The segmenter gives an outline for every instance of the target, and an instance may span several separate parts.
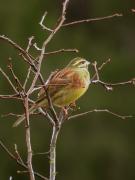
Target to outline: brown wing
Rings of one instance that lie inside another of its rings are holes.
[[[47,87],[49,91],[50,96],[52,97],[53,95],[54,94],[58,92],[58,91],[66,86],[72,85],[73,81],[74,71],[70,70],[72,69],[66,68],[61,70],[57,72],[55,72],[57,73],[53,75],[48,84],[48,87]],[[40,99],[45,98],[45,92],[43,88],[42,88],[39,93],[38,96],[38,100],[42,100]]]

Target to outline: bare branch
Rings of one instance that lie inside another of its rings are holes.
[[[64,52],[73,52],[77,53],[80,51],[78,49],[74,48],[72,49],[61,49],[53,51],[43,53],[45,54],[43,55],[51,55]],[[37,43],[34,43],[33,45],[37,51],[41,51],[42,49],[37,46]]]
[[[29,110],[28,101],[28,97],[26,96],[24,100],[25,113],[26,117],[25,122],[26,136],[27,153],[27,159],[28,169],[30,180],[35,180],[34,171],[33,172],[32,161],[32,153],[31,140],[30,131],[29,116]]]
[[[99,75],[97,67],[97,62],[96,61],[91,64],[94,66],[95,74],[92,78],[92,79],[95,78],[96,75],[96,80],[99,81]]]
[[[25,81],[23,87],[25,89],[27,83],[30,76],[31,70],[32,69],[31,66],[29,66],[26,78],[25,77]],[[28,53],[30,48],[33,44],[32,42],[34,38],[34,36],[30,36],[32,37],[28,38],[28,45],[26,49],[27,54]]]
[[[121,17],[124,15],[120,13],[116,13],[114,14],[102,17],[93,18],[80,20],[67,23],[63,24],[62,27],[71,26],[76,24],[87,23],[91,22],[104,20],[111,19],[117,17]]]
[[[125,115],[120,115],[111,111],[107,109],[95,109],[81,113],[68,117],[68,120],[80,117],[86,115],[90,113],[97,112],[105,112],[117,117],[123,119],[131,118],[134,116],[130,115],[124,116]]]
[[[13,41],[4,35],[0,35],[0,40],[3,40],[7,42],[20,52],[23,56],[25,58],[23,60],[28,63],[30,64],[30,60],[34,59],[36,58],[34,58],[22,48],[17,44]]]
[[[37,51],[41,51],[42,49],[38,47],[37,43],[35,42],[33,45],[33,46]]]
[[[18,117],[22,116],[19,114],[10,113],[6,114],[2,114],[1,117],[6,117],[11,116]]]
[[[25,165],[25,164],[22,159],[19,152],[18,151],[17,145],[15,144],[14,146],[15,150],[15,154],[17,161],[19,161],[24,167]]]
[[[51,55],[63,52],[73,52],[78,53],[79,51],[79,50],[75,48],[73,49],[61,49],[54,51],[44,53],[44,55]]]
[[[22,90],[24,93],[24,89],[20,81],[16,75],[15,74],[12,66],[11,59],[10,57],[9,60],[10,61],[8,67],[15,81],[19,92],[20,92],[19,88],[21,88],[21,92]]]
[[[55,180],[56,174],[56,144],[59,132],[60,132],[60,127],[59,127],[55,125],[54,124],[53,129],[52,136],[50,146],[50,176],[49,180]]]
[[[26,164],[22,164],[19,160],[20,159],[17,159],[15,155],[11,152],[9,150],[4,144],[2,140],[0,140],[0,145],[1,147],[11,158],[17,162],[17,164],[18,164],[23,167],[23,168],[28,169],[27,165]],[[40,174],[36,172],[33,173],[38,177],[39,177],[44,180],[49,180],[49,179]]]
[[[25,88],[30,76],[31,70],[32,69],[31,66],[29,66],[26,78],[25,77],[25,81],[23,86],[24,90]]]
[[[110,83],[104,82],[100,80],[99,75],[98,69],[100,70],[101,70],[106,63],[110,62],[111,61],[106,61],[103,66],[103,64],[98,68],[97,68],[97,63],[95,60],[95,62],[91,64],[94,66],[95,72],[94,76],[92,77],[91,82],[97,84],[99,83],[100,84],[106,88],[106,90],[111,91],[112,91],[114,86],[125,85],[129,84],[134,85],[135,85],[135,78],[133,78],[130,80],[123,82],[114,83]],[[96,80],[92,80],[95,78],[96,76]]]
[[[103,67],[109,63],[110,63],[111,59],[110,58],[108,59],[104,62],[102,63],[100,67],[98,67],[99,72]]]
[[[39,58],[38,68],[32,83],[30,88],[29,89],[28,94],[30,94],[30,93],[34,87],[38,78],[38,77],[40,73],[41,66],[43,58],[44,58],[45,50],[47,45],[51,40],[58,30],[60,29],[66,18],[65,19],[67,5],[69,1],[70,0],[65,0],[63,4],[62,12],[59,23],[57,24],[55,28],[50,34],[46,40],[44,41],[42,46],[41,51]]]
[[[18,92],[16,88],[13,84],[10,79],[7,75],[0,66],[0,71],[2,74],[7,80],[14,91],[18,94]]]
[[[19,94],[15,94],[11,95],[0,95],[0,99],[14,99],[23,100],[20,96],[19,98]]]
[[[53,30],[45,26],[43,23],[47,15],[47,11],[46,10],[42,17],[40,22],[39,23],[43,30],[48,30],[46,31],[52,32]]]
[[[26,50],[27,54],[28,53],[30,48],[33,44],[32,41],[34,40],[34,36],[32,36],[28,38],[28,44]]]

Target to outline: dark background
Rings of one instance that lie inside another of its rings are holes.
[[[49,44],[47,50],[50,51],[63,48],[76,48],[80,50],[79,54],[69,53],[63,53],[48,57],[43,65],[42,72],[45,78],[53,69],[64,67],[73,57],[80,56],[84,57],[92,62],[96,60],[99,64],[111,57],[111,63],[105,66],[103,70],[100,74],[101,79],[108,82],[119,82],[128,80],[135,76],[135,14],[130,10],[135,7],[134,1],[130,0],[71,0],[67,12],[67,22],[80,19],[104,16],[116,13],[123,13],[123,17],[113,18],[113,19],[82,24],[64,28],[60,30]],[[57,179],[62,180],[126,180],[135,180],[135,118],[123,120],[106,113],[93,113],[84,117],[69,121],[65,123],[58,138],[57,151]],[[52,27],[56,21],[60,13],[62,1],[50,0],[11,0],[0,0],[0,35],[5,34],[23,47],[27,47],[27,38],[34,34],[37,43],[40,47],[48,33],[42,31],[38,23],[45,10],[49,12],[48,13],[45,24],[49,27]],[[135,101],[135,87],[128,85],[117,87],[111,92],[107,92],[104,88],[99,85],[91,85],[86,95],[77,102],[80,109],[75,113],[83,112],[92,109],[97,108],[101,109],[106,108],[123,115],[131,114],[135,115],[134,111]],[[16,143],[21,154],[26,160],[26,151],[24,127],[12,128],[12,124],[16,119],[12,117],[0,118],[0,137],[5,143],[11,151],[14,151],[14,144]],[[48,122],[40,117],[35,117],[31,124],[32,147],[34,152],[44,152],[49,150],[49,144],[51,133],[51,128]],[[23,82],[26,74],[26,66],[13,48],[1,41],[0,44],[0,66],[8,73],[7,65],[9,57],[12,57],[15,71]],[[5,180],[9,179],[9,176],[13,176],[13,179],[28,180],[27,174],[17,175],[16,170],[22,170],[0,147],[0,179]],[[48,176],[48,164],[49,162],[48,155],[38,155],[33,157],[33,165],[35,170],[43,174]],[[16,101],[0,100],[0,114],[11,112],[20,113],[23,111],[22,105],[17,103]],[[6,94],[11,92],[10,87],[1,74],[0,76],[0,94]],[[92,72],[92,67],[89,68]]]

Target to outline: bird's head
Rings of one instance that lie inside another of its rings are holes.
[[[80,57],[77,57],[72,60],[71,61],[67,66],[67,67],[78,68],[87,68],[88,70],[88,65],[91,63],[85,59]]]

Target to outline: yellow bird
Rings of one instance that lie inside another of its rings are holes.
[[[54,74],[50,80],[47,88],[52,101],[53,105],[58,107],[63,108],[66,106],[68,106],[73,103],[83,95],[87,90],[89,86],[90,82],[90,75],[88,70],[88,66],[90,63],[90,62],[80,57],[76,57],[64,68],[58,71]],[[34,105],[29,109],[29,112],[32,113],[37,109],[40,107],[44,108],[48,108],[48,102],[44,89],[41,89],[38,95],[38,98]],[[13,127],[15,127],[19,125],[25,118],[25,117],[24,113],[13,125]]]

